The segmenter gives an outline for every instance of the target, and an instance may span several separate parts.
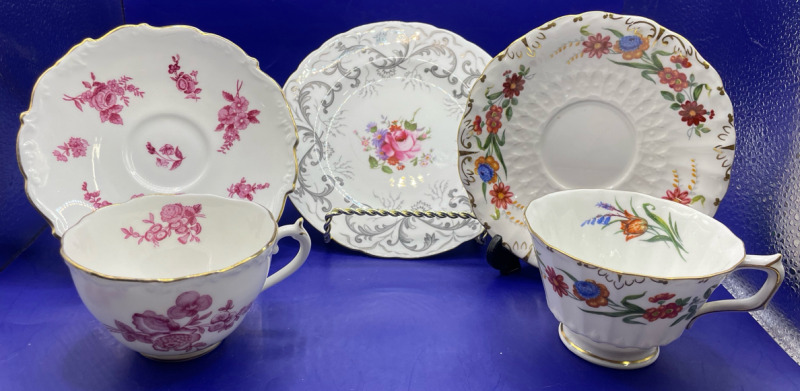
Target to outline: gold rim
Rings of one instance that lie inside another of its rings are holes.
[[[597,10],[561,16],[547,22],[526,33],[519,38],[515,40],[497,55],[492,58],[486,65],[478,80],[473,86],[468,96],[467,105],[470,109],[465,111],[459,124],[456,141],[458,149],[459,164],[461,157],[476,153],[471,151],[463,150],[460,140],[462,125],[471,111],[473,91],[480,81],[485,78],[486,71],[495,60],[500,61],[507,56],[511,48],[524,40],[532,31],[546,31],[565,20],[578,21],[591,14],[599,14],[606,18],[634,18],[651,23],[656,30],[654,39],[666,39],[665,33],[669,32],[694,50],[695,57],[700,55],[695,46],[687,39],[681,35],[664,27],[652,19],[643,16],[618,14]],[[499,233],[493,228],[489,221],[484,221],[476,211],[477,208],[472,193],[464,186],[469,198],[472,211],[481,224],[485,226],[487,232],[492,236]],[[705,69],[710,70],[719,75],[719,74],[704,58],[701,64]],[[502,245],[510,251],[514,252],[504,238]],[[526,255],[522,259],[528,261],[533,247],[533,244]],[[727,192],[727,185],[718,200],[721,201]],[[462,176],[461,163],[457,166],[460,179]],[[724,89],[724,85],[720,77],[720,86]],[[732,124],[733,111],[731,110],[730,116]],[[519,52],[518,56],[522,56],[524,52]],[[723,181],[729,184],[729,178]],[[527,48],[528,44],[522,43]],[[733,145],[735,145],[735,137]]]
[[[527,230],[544,244],[548,250],[552,250],[558,252],[576,262],[586,264],[597,268],[623,275],[643,277],[660,280],[690,280],[711,278],[729,273],[737,268],[745,259],[747,255],[742,240],[734,234],[723,224],[711,217],[689,207],[684,205],[702,218],[709,220],[726,231],[734,238],[741,248],[742,257],[732,266],[725,270],[706,275],[694,276],[672,277],[666,277],[620,271],[615,269],[601,266],[574,256],[558,248],[553,246],[545,240],[533,230],[527,216],[527,211],[532,203],[560,192],[546,195],[528,204],[523,211],[523,217],[526,224]],[[652,201],[666,205],[671,201],[667,201],[645,194],[628,191],[616,190],[592,189],[575,189],[562,191],[571,193],[582,192],[609,192],[633,195],[640,197],[648,198]],[[781,256],[778,259],[769,265],[780,262]]]
[[[368,27],[371,28],[393,24],[397,24],[411,26],[415,28],[427,28],[433,31],[442,31],[450,34],[455,38],[460,39],[465,43],[474,47],[485,53],[484,49],[460,35],[452,31],[441,28],[427,23],[419,22],[408,22],[397,20],[386,21],[370,23],[355,27],[347,31],[342,32],[331,37],[317,48],[313,50],[298,64],[298,68],[287,78],[283,88],[285,89],[287,84],[294,79],[298,70],[329,42],[341,39],[341,37],[354,34]],[[348,249],[356,251],[372,257],[387,259],[412,259],[419,258],[419,255],[410,254],[406,255],[388,254],[374,254],[362,248],[357,247],[344,243],[338,239],[331,232],[330,240]],[[428,257],[437,255],[453,249],[480,236],[486,230],[482,228],[473,236],[445,250],[425,255],[423,257]],[[319,222],[313,219],[308,220],[312,226],[321,233],[325,234],[325,229],[326,213],[319,218]],[[400,213],[400,210],[380,210],[393,214]],[[332,208],[331,211],[334,209],[351,209],[349,208]],[[430,213],[433,211],[425,211],[425,213]],[[452,212],[455,213],[466,213],[464,212]],[[470,213],[473,209],[470,207]],[[319,223],[319,227],[315,224]],[[315,218],[319,216],[314,215]]]
[[[569,338],[564,331],[564,327],[563,323],[559,323],[559,332],[564,340],[573,348],[582,354],[590,357],[599,360],[613,364],[627,367],[629,366],[647,362],[653,360],[658,356],[660,349],[659,347],[655,347],[655,353],[641,359],[631,361],[623,360],[614,360],[602,357],[582,348],[569,339]]]
[[[60,240],[61,245],[60,254],[69,265],[75,268],[93,276],[108,280],[118,281],[141,282],[161,282],[159,283],[171,282],[222,273],[238,267],[259,256],[272,247],[276,239],[278,224],[271,212],[263,206],[259,204],[252,204],[261,208],[267,213],[273,224],[273,231],[269,242],[251,255],[231,265],[224,268],[200,273],[171,278],[133,278],[116,276],[98,272],[82,265],[75,261],[66,254],[64,245],[65,239],[72,230],[83,222],[89,219],[94,218],[97,212],[104,213],[105,208],[112,208],[125,203],[115,203],[107,206],[90,213],[84,216],[64,233]],[[246,201],[229,199],[215,195],[183,195],[161,194],[152,194],[137,198],[130,202],[136,202],[136,200],[143,199],[161,197],[170,198],[174,197],[179,198],[215,198],[227,202],[242,203],[250,205],[252,203]],[[302,217],[299,222],[302,226]]]
[[[54,221],[44,214],[33,200],[29,191],[28,178],[22,166],[22,162],[20,158],[20,138],[24,124],[24,117],[32,110],[34,95],[40,82],[45,75],[57,66],[74,51],[85,43],[98,42],[119,30],[140,27],[158,30],[173,28],[182,28],[192,30],[203,35],[217,38],[237,49],[243,54],[245,58],[254,61],[255,69],[277,88],[280,93],[289,115],[295,138],[292,147],[292,153],[294,160],[294,175],[290,187],[283,195],[282,203],[275,220],[277,222],[283,214],[289,194],[295,190],[298,173],[297,148],[299,143],[299,136],[294,116],[282,89],[278,83],[261,69],[257,59],[249,55],[240,47],[228,39],[217,34],[205,32],[193,26],[178,24],[162,26],[152,26],[147,23],[139,24],[124,24],[114,28],[98,38],[85,38],[79,43],[74,45],[52,65],[42,72],[35,82],[31,92],[28,109],[19,114],[20,127],[16,139],[16,155],[18,168],[23,177],[25,193],[29,202],[51,227],[51,234],[55,237],[60,239],[61,235],[56,232]]]

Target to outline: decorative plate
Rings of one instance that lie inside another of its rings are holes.
[[[523,208],[534,199],[559,190],[577,188],[601,188],[629,190],[673,200],[713,216],[727,189],[734,155],[734,133],[732,107],[718,74],[684,38],[645,18],[590,11],[581,15],[561,17],[536,29],[514,42],[490,62],[480,79],[471,90],[469,103],[460,126],[458,139],[460,176],[472,203],[474,213],[491,235],[502,235],[504,246],[530,263],[531,239],[524,225]]]
[[[297,136],[292,117],[279,86],[259,69],[257,62],[228,40],[187,26],[156,28],[144,24],[121,26],[98,40],[88,39],[76,46],[40,77],[33,91],[30,109],[22,115],[17,147],[20,167],[26,179],[26,191],[32,203],[53,226],[53,233],[59,236],[83,216],[100,207],[149,193],[205,193],[255,201],[280,217],[287,194],[292,191],[296,177],[295,151]]]
[[[420,23],[384,22],[361,26],[330,39],[305,59],[283,88],[296,118],[300,140],[298,148],[299,173],[297,190],[290,197],[300,213],[318,230],[322,230],[326,214],[335,208],[464,212],[470,212],[467,196],[458,180],[456,168],[457,149],[454,141],[469,90],[490,57],[482,49],[451,32]],[[381,257],[414,258],[440,253],[478,235],[483,228],[475,218],[463,219],[349,215],[333,218],[330,237],[344,246]]]

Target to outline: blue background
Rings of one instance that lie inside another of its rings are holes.
[[[246,385],[276,389],[541,389],[572,389],[577,386],[670,389],[680,387],[712,389],[771,389],[800,387],[797,367],[745,313],[707,316],[677,342],[665,348],[661,359],[651,367],[629,375],[589,365],[569,354],[555,337],[555,322],[546,307],[537,271],[529,266],[514,276],[500,277],[484,263],[481,246],[469,242],[450,253],[419,261],[375,260],[320,241],[320,235],[314,232],[315,252],[299,273],[261,297],[243,325],[214,353],[193,362],[171,366],[147,361],[116,344],[82,307],[58,253],[58,243],[44,220],[26,199],[16,160],[15,145],[20,113],[27,109],[35,78],[85,37],[99,37],[120,23],[185,24],[226,37],[260,61],[261,68],[281,85],[304,57],[334,35],[363,24],[385,20],[420,21],[455,32],[494,55],[528,31],[558,16],[596,10],[646,16],[686,37],[722,76],[736,115],[737,150],[730,188],[716,216],[744,240],[749,253],[785,252],[790,280],[779,290],[773,305],[797,327],[800,323],[796,244],[785,231],[798,229],[797,205],[785,199],[800,201],[795,169],[800,153],[800,6],[790,1],[494,1],[306,2],[296,1],[74,0],[67,2],[36,1],[0,3],[0,263],[0,389],[51,387],[80,389],[177,388],[200,385],[232,388]],[[289,223],[299,215],[289,204],[281,223]],[[744,280],[758,282],[758,274],[745,274]]]

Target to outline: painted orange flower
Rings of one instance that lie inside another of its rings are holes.
[[[486,125],[488,133],[497,133],[502,125],[501,119],[503,110],[500,106],[492,105],[489,110],[486,114]]]
[[[660,72],[659,70],[658,75],[662,84],[666,84],[676,92],[680,92],[684,89],[688,87],[687,77],[686,74],[680,72],[669,67],[665,67]]]
[[[499,171],[500,165],[493,156],[488,156],[486,157],[480,157],[476,160],[475,165],[475,169],[482,181],[488,183],[495,183],[497,180],[497,169]]]
[[[626,210],[624,214],[627,220],[620,221],[622,231],[625,236],[625,240],[628,241],[643,234],[647,231],[648,227],[647,221],[630,213]]]
[[[514,194],[510,190],[510,186],[504,185],[501,181],[500,183],[494,184],[493,189],[489,192],[492,197],[491,202],[498,208],[507,209],[508,205],[514,203],[511,199]]]
[[[623,36],[613,45],[613,50],[618,53],[622,53],[623,60],[632,60],[641,58],[643,55],[645,50],[649,49],[649,38],[642,36],[639,32],[635,32],[634,35]]]
[[[482,129],[481,125],[482,121],[481,117],[478,114],[473,122],[473,131],[476,135],[480,135],[482,133]]]

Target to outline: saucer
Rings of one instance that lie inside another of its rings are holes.
[[[58,236],[84,216],[97,208],[151,193],[204,193],[254,201],[280,217],[287,194],[293,189],[296,176],[295,150],[297,135],[291,114],[279,86],[259,69],[257,62],[228,40],[187,26],[155,27],[142,24],[118,27],[99,39],[88,39],[73,48],[39,78],[33,91],[29,110],[22,114],[17,146],[19,165],[25,178],[27,196],[53,227],[53,233]]]
[[[422,23],[382,22],[358,27],[330,39],[306,58],[285,84],[284,91],[296,118],[300,140],[298,151],[299,174],[297,188],[290,198],[302,215],[318,230],[323,231],[325,216],[336,208],[462,212],[470,212],[467,196],[456,175],[457,150],[453,142],[469,90],[490,57],[482,49],[451,32]],[[475,218],[465,219],[349,215],[332,219],[331,237],[344,246],[380,257],[416,258],[440,253],[474,237],[483,230]]]
[[[533,265],[537,262],[530,256],[532,242],[523,222],[523,208],[532,200],[556,191],[577,188],[599,188],[629,190],[673,200],[713,216],[727,189],[734,152],[735,136],[731,101],[723,88],[720,77],[687,40],[648,19],[600,12],[590,12],[556,19],[530,32],[516,41],[492,60],[470,92],[470,102],[460,125],[458,139],[460,176],[472,203],[474,213],[492,235],[502,235],[504,246]]]

